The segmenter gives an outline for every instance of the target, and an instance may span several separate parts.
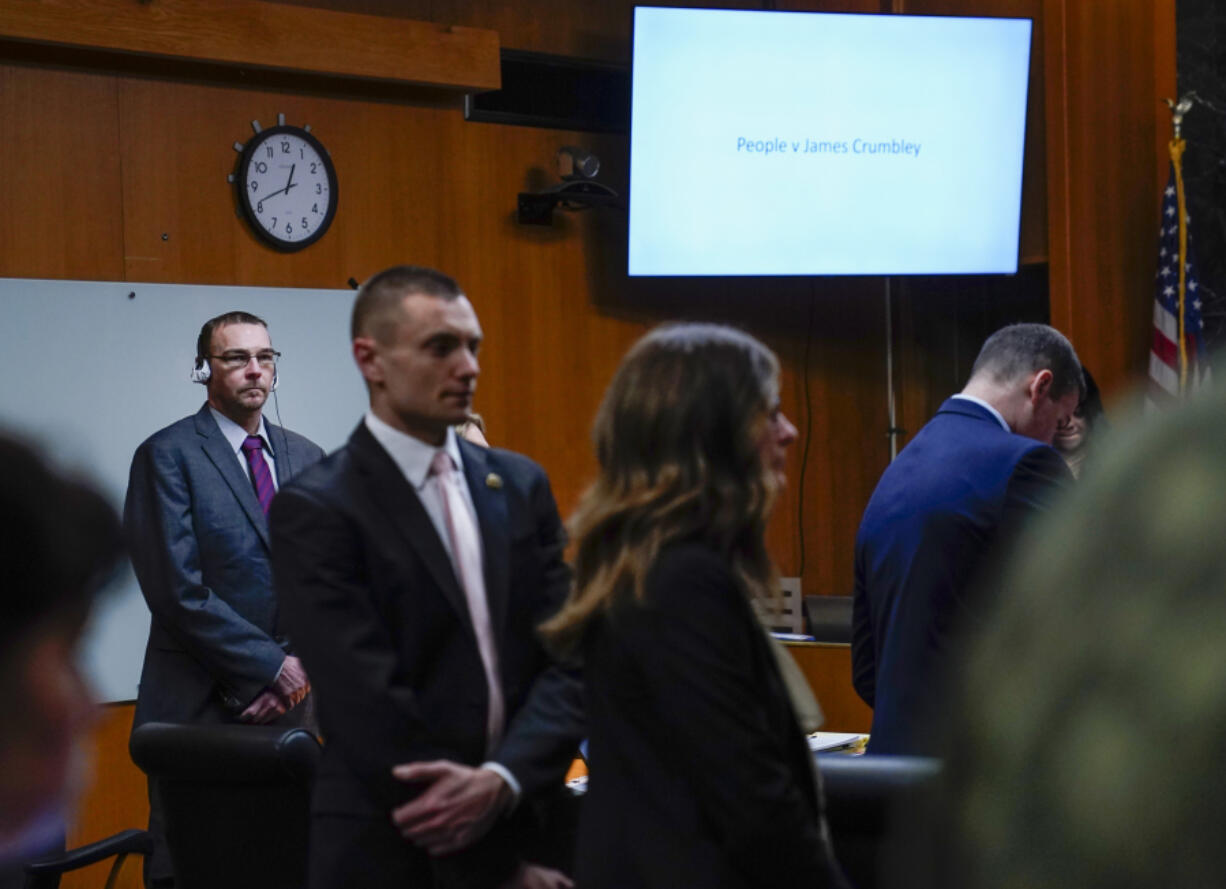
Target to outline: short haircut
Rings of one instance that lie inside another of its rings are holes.
[[[94,593],[112,577],[122,552],[122,534],[116,511],[90,486],[55,473],[31,448],[0,434],[0,574],[5,578],[0,597],[0,666],[7,670],[7,656],[21,640],[42,627],[58,623],[77,629],[84,623]]]
[[[432,268],[407,265],[398,265],[379,272],[363,284],[354,303],[351,324],[351,338],[369,336],[382,343],[388,342],[393,336],[404,297],[415,294],[437,297],[449,301],[466,296],[453,278]]]
[[[235,310],[219,315],[206,321],[202,327],[197,340],[196,356],[198,360],[209,356],[212,345],[212,336],[217,328],[234,324],[249,324],[258,325],[267,328],[266,321],[248,312]]]
[[[1023,376],[1046,369],[1051,371],[1053,378],[1049,393],[1050,400],[1059,400],[1070,392],[1076,392],[1079,398],[1084,391],[1082,369],[1077,355],[1070,342],[1060,333],[1048,325],[1033,323],[1018,323],[999,329],[987,339],[973,365],[970,377],[988,374],[997,384],[1007,384]]]

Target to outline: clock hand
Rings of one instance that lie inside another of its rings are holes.
[[[264,194],[262,197],[258,198],[258,200],[263,201],[268,199],[271,197],[281,193],[287,190],[283,188],[269,193]]]
[[[287,182],[287,184],[283,190],[288,193],[289,189],[293,187],[294,183],[292,181],[293,175],[297,164],[291,164],[291,168],[289,176]]]

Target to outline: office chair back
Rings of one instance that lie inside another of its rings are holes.
[[[919,811],[916,806],[919,796],[934,789],[940,770],[940,761],[929,758],[872,754],[860,756],[829,754],[816,757],[826,796],[826,813],[836,856],[856,889],[873,889],[883,884],[883,853],[896,851],[898,834],[916,828],[906,820]]]
[[[806,595],[802,601],[809,632],[817,642],[828,643],[850,643],[852,634],[852,620],[853,598],[849,596],[817,595]]]
[[[318,740],[305,729],[234,725],[175,725],[150,722],[135,729],[130,742],[131,757],[148,776],[157,780],[163,806],[166,838],[175,870],[177,889],[305,889],[311,789],[321,750]]]

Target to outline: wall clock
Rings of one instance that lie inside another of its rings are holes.
[[[256,134],[245,144],[235,143],[234,147],[240,154],[235,173],[230,177],[236,188],[238,202],[244,216],[257,236],[268,245],[282,252],[294,252],[305,248],[323,236],[334,218],[337,206],[338,188],[336,172],[327,150],[310,132],[310,128],[285,125],[283,115],[279,115],[277,126],[263,129],[257,120],[251,123]]]

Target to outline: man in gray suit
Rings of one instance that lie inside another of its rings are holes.
[[[310,686],[304,669],[278,631],[278,612],[269,563],[267,511],[276,489],[324,455],[321,449],[306,438],[265,421],[261,410],[277,381],[275,353],[264,321],[246,312],[230,312],[207,321],[201,330],[191,379],[207,386],[207,402],[198,412],[155,433],[135,451],[123,515],[134,569],[153,618],[139,687],[134,725],[155,721],[194,723],[300,721]],[[149,886],[174,886],[170,862],[163,843],[157,787],[150,786],[151,827],[157,847],[145,870]]]

